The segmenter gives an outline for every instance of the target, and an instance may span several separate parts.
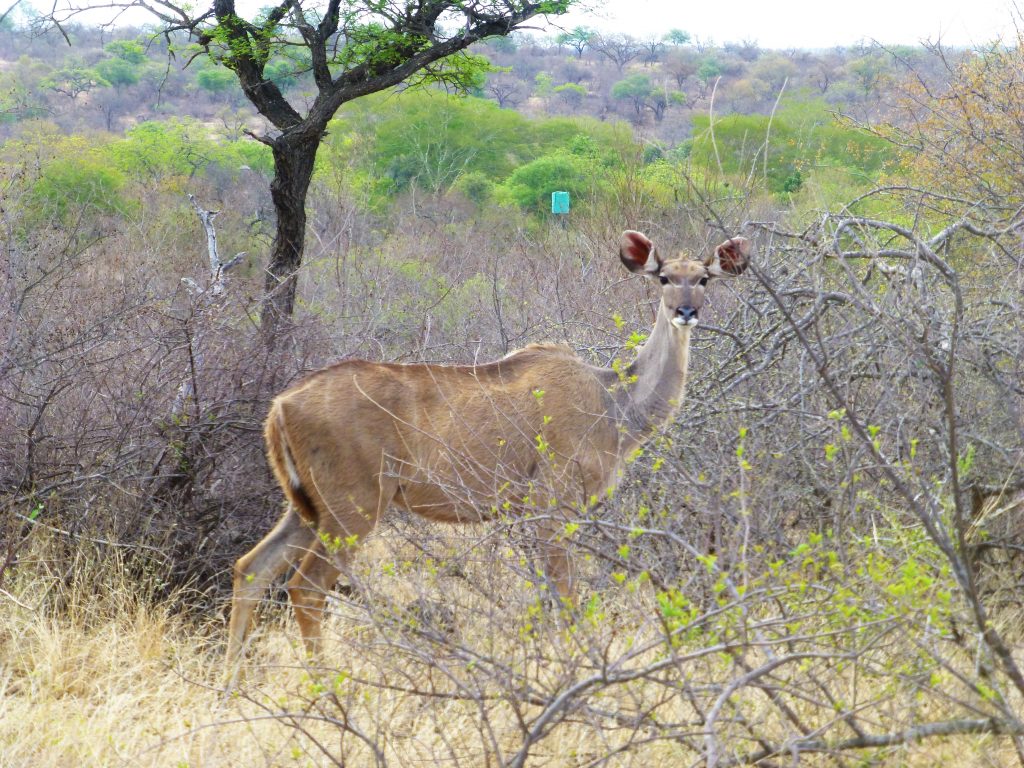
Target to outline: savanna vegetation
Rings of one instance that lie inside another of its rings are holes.
[[[271,195],[282,152],[264,139],[282,129],[242,91],[238,48],[171,28],[93,28],[67,18],[29,18],[16,9],[0,19],[0,606],[0,765],[228,765],[1012,765],[1024,762],[1024,676],[1021,671],[1024,455],[1023,39],[971,51],[926,47],[783,52],[696,40],[679,29],[651,41],[575,28],[551,38],[523,33],[477,40],[451,61],[341,104],[323,123],[308,180],[298,261],[279,272],[281,203]],[[349,356],[396,362],[470,363],[498,358],[530,342],[561,341],[590,362],[624,371],[652,327],[657,287],[626,278],[616,253],[622,229],[644,230],[663,250],[701,254],[731,234],[753,239],[755,258],[746,275],[716,288],[694,332],[688,394],[676,420],[630,458],[619,490],[558,521],[580,569],[578,605],[554,601],[537,559],[532,525],[554,514],[543,487],[515,501],[531,513],[481,525],[443,526],[392,513],[358,550],[350,588],[331,594],[324,655],[314,664],[303,654],[283,589],[269,595],[238,686],[221,684],[231,566],[279,517],[282,500],[263,458],[262,422],[272,395],[321,366]],[[258,74],[303,116],[327,89],[297,23],[269,45]],[[378,60],[374,35],[337,37],[328,73]],[[269,276],[294,282],[294,302],[267,305]],[[550,214],[552,191],[571,192],[569,215]]]

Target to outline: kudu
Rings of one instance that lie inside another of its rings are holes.
[[[319,644],[325,595],[345,569],[354,544],[365,539],[390,504],[439,522],[483,521],[506,509],[525,514],[524,496],[541,487],[549,514],[539,514],[538,540],[548,579],[563,598],[572,596],[573,563],[560,537],[566,511],[580,511],[619,482],[624,459],[674,415],[683,398],[691,337],[709,280],[743,273],[752,245],[740,236],[723,242],[702,262],[682,256],[664,261],[646,235],[626,230],[620,241],[620,259],[629,270],[661,282],[661,299],[653,331],[628,369],[599,368],[582,361],[565,345],[532,344],[494,363],[466,366],[377,363],[359,360],[344,361],[313,374],[275,398],[264,426],[269,461],[288,501],[287,511],[270,533],[236,564],[227,656],[229,676],[237,667],[256,604],[272,580],[298,561],[288,592],[306,649],[315,655]]]

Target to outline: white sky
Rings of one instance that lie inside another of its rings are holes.
[[[702,40],[712,39],[715,43],[755,41],[763,48],[825,48],[874,40],[886,44],[914,44],[926,39],[954,46],[983,45],[997,38],[1016,38],[1014,20],[1021,17],[1012,0],[816,0],[727,0],[716,2],[698,0],[586,0],[595,10],[589,12],[575,11],[558,18],[557,24],[570,29],[581,25],[609,32],[622,32],[638,37],[661,34],[672,28],[681,29]]]
[[[876,41],[886,44],[915,44],[927,39],[953,46],[982,46],[998,38],[1016,39],[1015,20],[1020,21],[1024,0],[717,0],[579,0],[579,9],[549,20],[564,30],[584,26],[604,32],[625,33],[640,38],[662,35],[671,28],[682,29],[698,39],[717,43],[755,41],[763,48],[827,48]],[[276,0],[235,0],[241,12],[273,4]],[[122,21],[138,24],[152,20],[142,13],[126,15]],[[26,0],[30,4],[48,10],[54,0]],[[207,7],[211,0],[192,0],[195,7]],[[109,13],[97,11],[94,20],[109,18]],[[549,26],[545,31],[553,35],[559,30]],[[543,21],[538,18],[533,27],[543,27]],[[102,8],[106,0],[92,0]]]

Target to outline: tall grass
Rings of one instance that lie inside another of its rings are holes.
[[[187,598],[153,599],[159,590],[115,558],[82,556],[60,573],[54,541],[38,537],[9,581],[0,616],[0,766],[148,766],[505,765],[521,745],[523,719],[536,718],[546,702],[542,695],[621,658],[658,634],[651,591],[603,591],[601,620],[572,629],[558,619],[529,610],[536,600],[527,583],[485,562],[468,561],[424,579],[424,559],[393,531],[370,542],[360,560],[360,576],[378,608],[335,600],[321,674],[311,674],[296,643],[297,633],[287,611],[269,607],[251,649],[243,683],[230,695],[221,688],[223,626],[214,617],[198,620],[176,610]],[[603,765],[628,766],[698,765],[701,727],[687,697],[718,691],[730,676],[730,660],[713,653],[686,663],[679,681],[689,680],[694,689],[673,691],[656,678],[599,690],[532,750],[527,765],[562,766]],[[986,737],[962,736],[861,756],[866,765],[1010,765],[1010,745]],[[887,676],[853,678],[837,667],[827,685],[856,701],[873,702],[881,731],[897,725],[915,703],[903,700]],[[742,714],[767,735],[775,712],[762,694],[753,689],[742,705]],[[408,613],[411,605],[450,606],[459,620],[451,624]],[[472,583],[505,578],[506,594],[498,609]],[[521,692],[504,689],[499,676],[474,670],[473,653],[481,667],[504,668]],[[690,723],[689,733],[653,738],[658,722]],[[690,636],[681,656],[714,644],[708,636]],[[666,646],[653,644],[640,663],[664,659]],[[471,539],[453,535],[445,549],[458,552]],[[832,764],[826,757],[810,755],[802,765]],[[409,567],[379,568],[381,559]],[[810,708],[796,701],[797,713],[809,715]],[[651,727],[631,716],[644,711]]]

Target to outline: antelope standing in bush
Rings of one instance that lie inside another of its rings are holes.
[[[653,331],[628,370],[595,367],[580,360],[568,346],[533,344],[496,362],[478,366],[408,365],[351,360],[323,369],[275,397],[264,427],[269,461],[288,501],[287,511],[271,532],[236,564],[227,656],[230,675],[240,657],[256,604],[272,580],[297,561],[299,565],[287,588],[303,640],[310,654],[317,653],[325,595],[345,569],[355,543],[363,541],[390,504],[433,520],[453,523],[489,519],[499,510],[525,511],[524,496],[534,488],[544,488],[538,535],[546,575],[562,598],[573,595],[573,564],[559,536],[566,512],[578,511],[617,484],[624,459],[676,413],[684,394],[690,342],[709,280],[741,274],[748,264],[751,242],[739,236],[721,243],[703,262],[682,256],[664,261],[646,235],[626,230],[620,241],[620,259],[629,270],[661,283],[661,301]]]

